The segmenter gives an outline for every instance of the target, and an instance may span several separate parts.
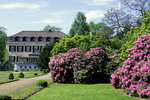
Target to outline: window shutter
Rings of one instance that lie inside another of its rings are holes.
[[[9,46],[9,52],[11,52],[11,46]]]
[[[16,46],[14,46],[14,52],[16,52]]]
[[[22,53],[24,50],[24,46],[22,46]]]

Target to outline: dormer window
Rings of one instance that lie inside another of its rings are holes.
[[[23,41],[27,41],[28,38],[27,37],[23,37]]]
[[[38,38],[38,42],[40,42],[44,39],[41,37],[40,37]]]
[[[15,41],[20,41],[20,38],[19,37],[15,37]]]
[[[37,39],[35,37],[31,37],[31,41],[35,41]]]
[[[51,39],[52,38],[48,37],[46,39],[47,42],[51,41]]]
[[[9,39],[14,42],[16,40],[14,39],[16,38],[12,37]]]

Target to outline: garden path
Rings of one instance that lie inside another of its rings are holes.
[[[43,79],[50,79],[51,78],[51,74],[50,73],[48,74],[36,77],[25,79],[19,79],[19,81],[9,82],[11,83],[0,84],[0,94],[10,94],[18,91],[33,85],[37,82],[36,81]]]

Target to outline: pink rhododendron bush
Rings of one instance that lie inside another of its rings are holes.
[[[109,80],[108,75],[106,71],[106,64],[108,59],[106,54],[104,50],[100,47],[95,47],[97,48],[91,48],[91,50],[85,53],[81,50],[77,48],[74,48],[67,51],[67,53],[63,53],[56,56],[51,59],[49,63],[49,68],[51,69],[52,77],[54,81],[54,82],[63,83],[91,83],[104,82],[107,80]]]
[[[150,35],[147,36],[145,35],[141,36],[140,37],[135,43],[134,41],[135,46],[130,49],[129,50],[129,51],[131,55],[124,63],[122,67],[117,69],[111,76],[112,79],[111,80],[112,85],[116,88],[123,88],[126,94],[133,96],[137,96],[145,98],[150,98]]]
[[[80,59],[75,63],[74,72],[74,79],[75,83],[101,83],[108,82],[109,80],[109,75],[107,73],[107,67],[106,69],[107,61],[109,60],[104,50],[100,47],[95,47],[97,48],[92,48],[84,54],[84,55],[80,61]]]
[[[67,53],[62,53],[58,55],[57,55],[51,59],[49,63],[49,67],[51,71],[53,80],[54,82],[63,83],[72,83],[74,79],[73,78],[73,70],[74,64],[76,59],[80,59],[81,57],[82,52],[81,50],[77,48],[75,48],[68,50]]]

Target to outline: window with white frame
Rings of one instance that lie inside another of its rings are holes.
[[[11,52],[15,52],[16,50],[16,46],[11,45],[10,47],[9,45],[9,51]]]
[[[17,51],[19,52],[23,52],[23,46],[17,46]]]
[[[31,52],[31,46],[25,46],[25,51],[27,52]]]
[[[15,56],[9,56],[9,61],[11,62],[15,62]]]

